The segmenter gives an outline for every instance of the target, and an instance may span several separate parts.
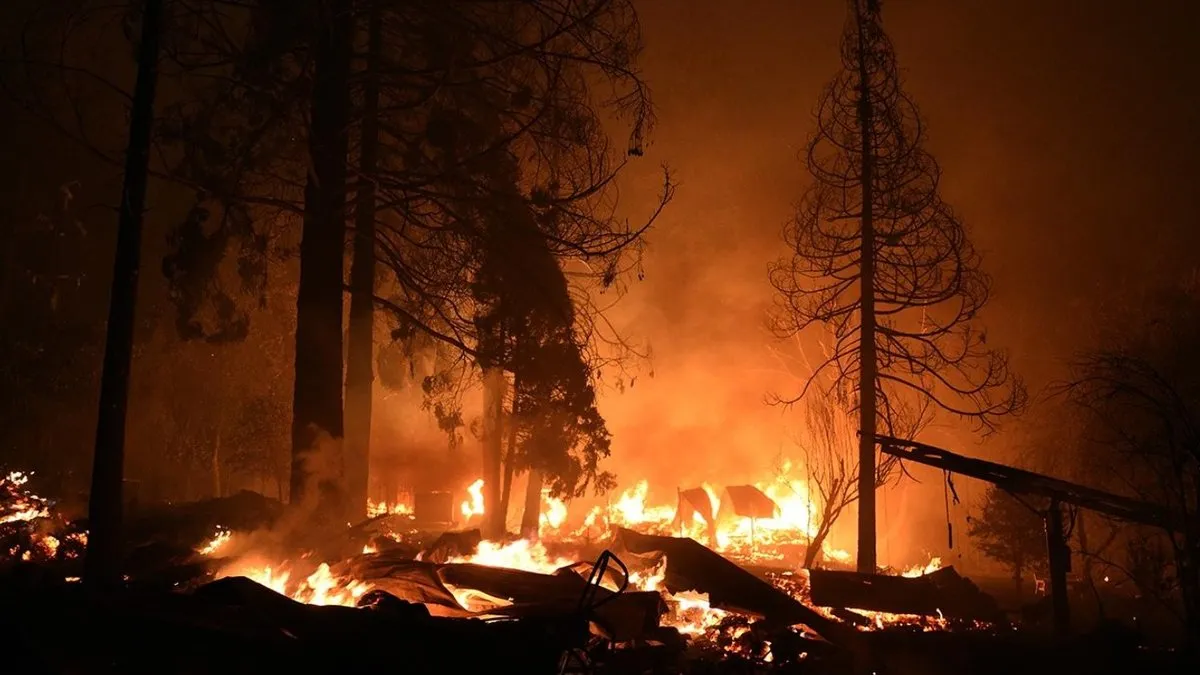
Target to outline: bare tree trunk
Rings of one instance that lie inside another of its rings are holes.
[[[530,539],[536,539],[538,535],[541,510],[541,497],[543,482],[542,470],[532,469],[528,473],[528,477],[521,526],[521,536]]]
[[[378,63],[382,40],[382,19],[380,7],[376,2],[371,8],[368,23],[368,47],[363,102],[363,117],[361,126],[360,175],[357,183],[353,261],[351,276],[351,301],[349,321],[349,345],[346,381],[346,471],[348,520],[357,522],[366,516],[369,478],[372,405],[374,324],[373,319],[375,260],[376,175],[379,138],[378,124],[379,90]]]
[[[500,504],[499,510],[507,515],[511,501],[511,494],[515,471],[514,454],[514,446],[516,433],[515,426],[510,424],[508,445],[502,460],[502,486],[499,500]]]
[[[131,112],[122,197],[119,212],[118,232],[107,327],[89,503],[89,535],[85,561],[85,582],[93,588],[119,584],[122,542],[124,445],[142,237],[143,213],[148,180],[148,169],[162,17],[162,0],[146,0],[143,7],[137,76]]]
[[[319,0],[319,18],[313,52],[315,67],[311,96],[311,114],[308,143],[311,163],[305,188],[305,209],[300,255],[301,268],[297,304],[291,483],[290,503],[302,504],[316,495],[323,514],[334,519],[342,516],[344,496],[340,495],[343,429],[343,256],[345,231],[347,134],[352,26],[351,4],[346,0]],[[315,473],[309,454],[322,452],[320,476]],[[309,494],[315,486],[319,495]]]
[[[817,532],[808,544],[805,554],[804,567],[809,570],[820,560],[823,548],[823,544],[832,528],[822,523]]]
[[[17,245],[17,234],[16,227],[9,226],[9,230],[4,236],[5,251],[3,267],[0,271],[0,319],[8,319],[8,309],[13,280],[17,273],[16,261]]]
[[[483,377],[483,435],[482,439],[484,512],[482,534],[485,539],[496,540],[502,538],[505,532],[505,514],[500,509],[502,437],[500,421],[503,410],[504,395],[507,384],[504,372],[501,368],[493,366],[485,369]]]
[[[877,566],[876,535],[875,463],[876,405],[875,391],[877,374],[875,343],[876,323],[874,303],[874,274],[875,238],[873,218],[873,149],[871,138],[873,115],[869,77],[863,52],[865,48],[864,25],[861,5],[856,3],[855,8],[858,25],[859,47],[859,122],[861,129],[861,178],[862,194],[860,286],[861,319],[860,324],[859,412],[860,416],[858,539],[857,568],[860,573],[875,573]]]
[[[520,378],[519,373],[514,373],[513,384],[513,400],[508,429],[509,430],[507,448],[503,461],[503,483],[500,501],[502,513],[507,514],[509,510],[511,491],[515,470],[515,463],[518,435],[518,391],[520,384]]]

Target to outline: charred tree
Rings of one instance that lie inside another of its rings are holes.
[[[300,251],[300,277],[297,301],[295,376],[293,397],[291,503],[299,505],[317,497],[322,507],[339,516],[344,497],[342,484],[343,398],[343,266],[346,223],[349,90],[353,26],[353,15],[348,0],[319,0],[313,47],[314,72],[312,84],[308,147],[310,164],[304,194],[303,230]]]
[[[520,427],[519,421],[521,416],[516,393],[521,388],[520,373],[515,371],[512,386],[513,395],[508,420],[508,434],[507,449],[503,456],[503,482],[500,499],[500,510],[507,515],[509,509],[512,487],[516,472],[517,457]]]
[[[379,103],[380,97],[379,60],[382,47],[382,15],[378,3],[373,3],[367,17],[367,49],[363,91],[359,168],[356,196],[347,361],[345,422],[346,426],[345,458],[348,514],[352,523],[365,517],[369,477],[372,406],[372,390],[374,378],[374,330],[376,185],[379,147]]]
[[[131,112],[123,189],[119,212],[118,232],[107,327],[89,508],[89,536],[85,562],[85,582],[97,587],[119,584],[122,549],[124,446],[142,238],[143,213],[147,188],[163,5],[162,0],[147,0],[143,5],[137,76]]]
[[[780,297],[773,327],[780,336],[794,336],[818,326],[833,334],[832,348],[796,398],[780,401],[790,403],[801,399],[817,381],[825,381],[824,394],[849,393],[855,397],[861,435],[858,453],[858,568],[865,573],[876,570],[875,495],[877,452],[873,439],[878,427],[894,430],[897,411],[913,401],[930,401],[937,407],[992,428],[999,418],[1019,410],[1025,402],[1025,389],[1009,370],[1006,354],[986,348],[986,335],[973,326],[977,314],[988,298],[989,281],[960,221],[938,195],[939,169],[934,159],[922,149],[923,129],[916,105],[902,90],[892,46],[882,27],[878,1],[852,0],[841,46],[842,70],[822,93],[817,111],[818,130],[807,147],[806,162],[813,181],[783,236],[793,255],[770,266],[770,279]]]
[[[521,536],[528,539],[534,539],[538,537],[541,513],[543,477],[540,469],[535,468],[528,471],[528,476],[521,523]]]
[[[506,533],[506,509],[501,506],[502,455],[503,449],[503,404],[507,382],[502,366],[494,363],[481,364],[483,371],[483,402],[482,451],[484,511],[482,534],[485,539],[498,540]]]

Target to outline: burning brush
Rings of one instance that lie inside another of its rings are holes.
[[[30,474],[14,471],[0,477],[0,562],[41,562],[59,559],[71,559],[79,557],[86,546],[86,531],[73,531],[62,518],[54,512],[53,503],[33,492],[28,486]]]

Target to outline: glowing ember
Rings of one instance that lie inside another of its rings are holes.
[[[32,521],[36,519],[50,517],[49,505],[45,499],[31,492],[24,487],[29,479],[29,475],[15,470],[0,479],[0,494],[7,493],[0,501],[0,524]]]
[[[686,591],[676,594],[663,593],[670,611],[662,620],[663,625],[674,627],[682,633],[693,635],[701,635],[715,628],[730,615],[727,611],[710,607],[708,594]]]

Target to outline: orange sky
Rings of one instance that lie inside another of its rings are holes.
[[[1200,13],[1189,3],[1013,2],[946,0],[892,0],[884,3],[884,15],[909,86],[925,116],[932,150],[944,169],[943,195],[963,216],[994,280],[993,299],[985,315],[990,342],[1012,350],[1014,364],[1034,390],[1055,377],[1062,362],[1089,337],[1094,313],[1123,290],[1171,276],[1195,259],[1190,250],[1200,168],[1193,152],[1200,133],[1200,69],[1185,35]],[[787,449],[799,415],[765,405],[765,396],[794,382],[782,369],[763,321],[771,297],[765,266],[783,252],[778,233],[808,181],[796,156],[811,131],[811,112],[820,88],[835,70],[843,4],[837,0],[645,0],[640,3],[645,40],[644,71],[655,93],[659,123],[651,150],[626,174],[624,196],[632,218],[649,201],[659,163],[670,163],[681,187],[650,239],[645,281],[635,282],[616,316],[626,332],[653,345],[653,379],[643,375],[631,391],[605,394],[601,404],[614,434],[614,462],[623,483],[648,476],[671,498],[677,484],[767,479],[774,454]],[[917,471],[924,483],[889,489],[879,504],[896,536],[881,544],[881,562],[903,563],[928,551],[947,553],[941,477]],[[1011,426],[980,447],[970,434],[948,425],[928,431],[926,441],[981,455],[1008,457],[1019,451]],[[966,502],[977,500],[983,488],[964,479],[957,484]],[[956,536],[965,538],[964,507],[955,509]]]

